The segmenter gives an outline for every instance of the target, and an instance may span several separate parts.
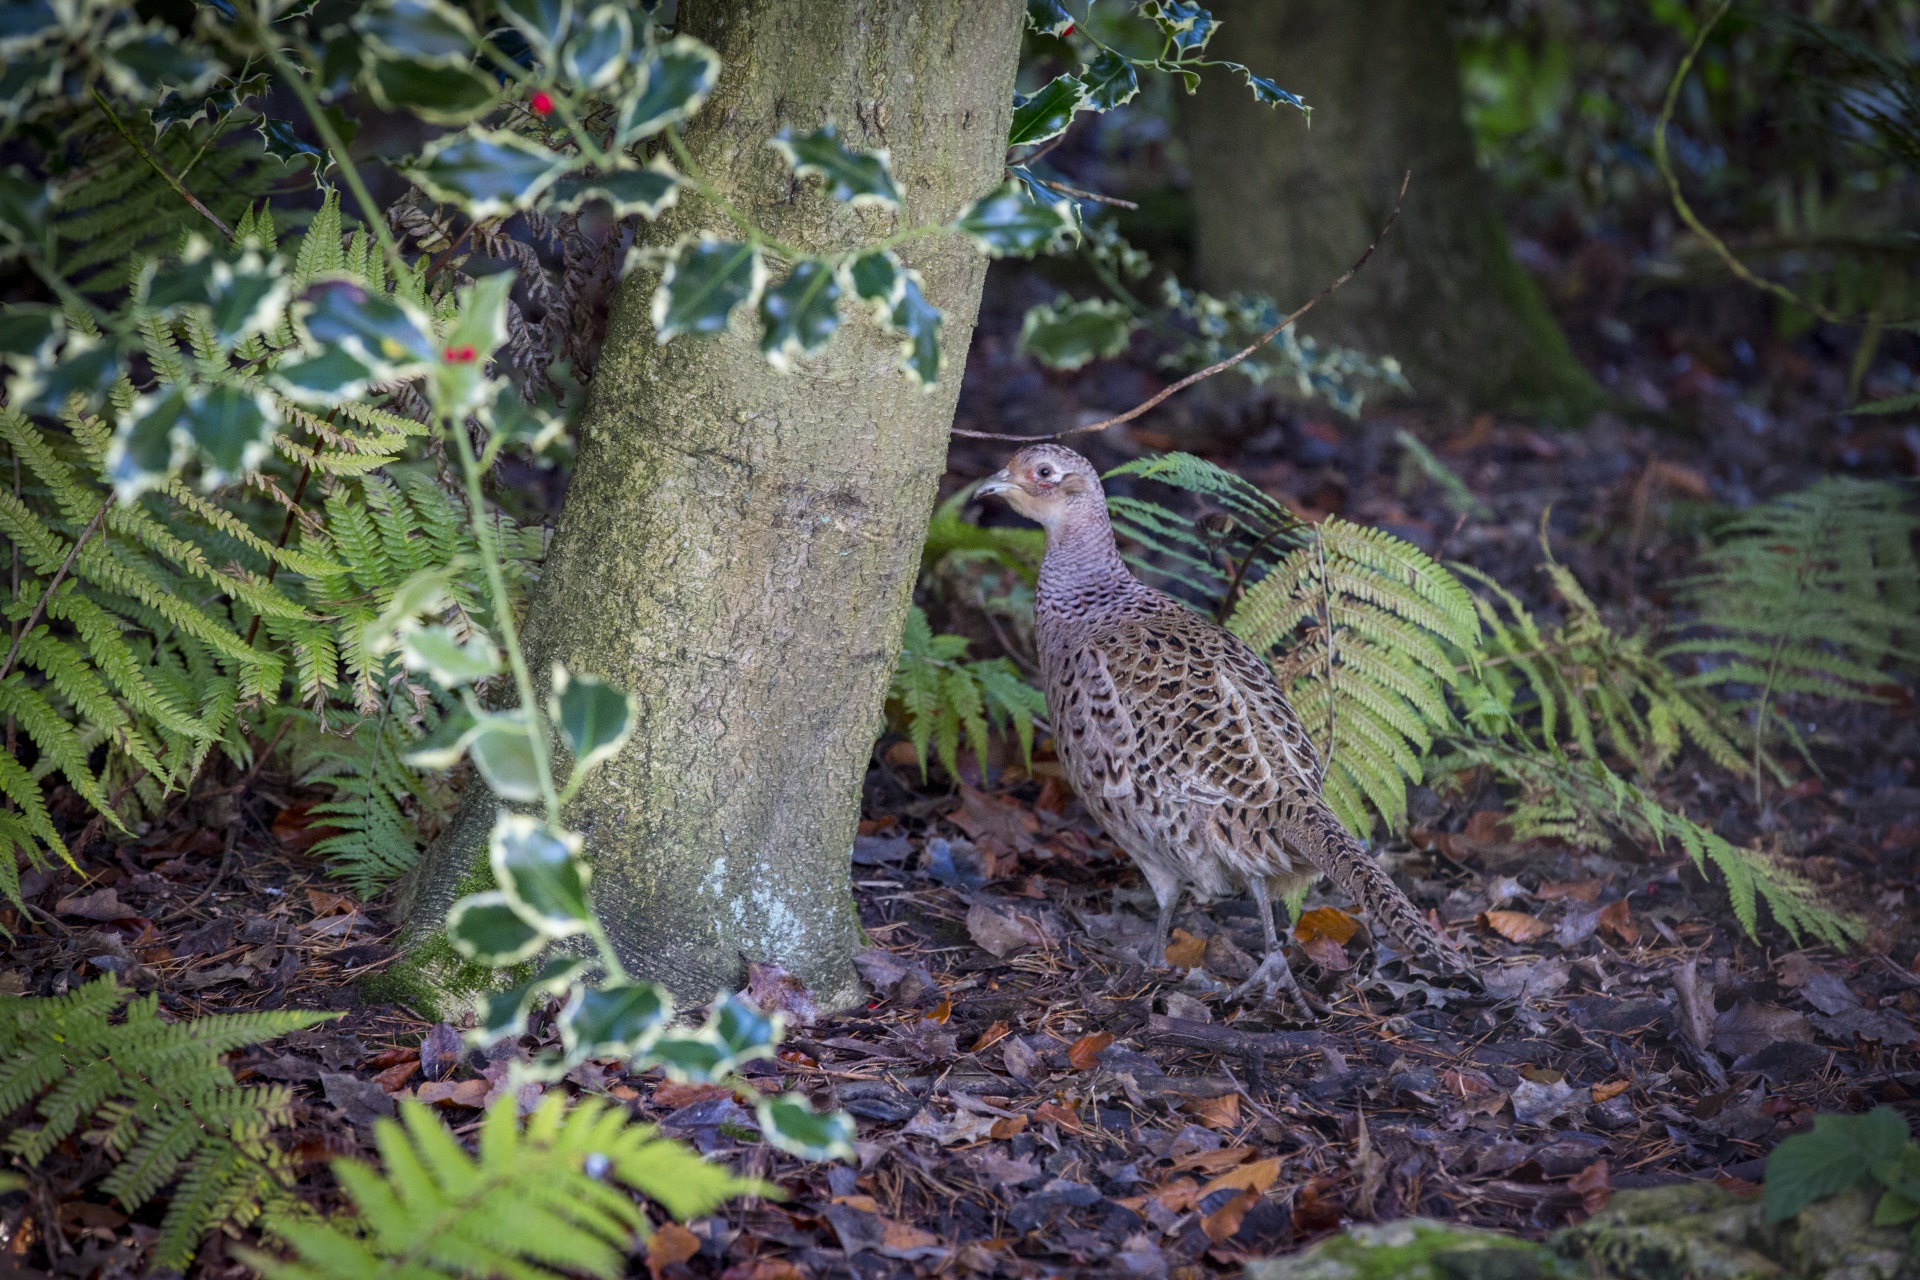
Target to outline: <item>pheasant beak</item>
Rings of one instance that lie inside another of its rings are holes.
[[[975,491],[974,497],[980,498],[1004,494],[1014,491],[1018,488],[1007,469],[1003,469],[981,482]]]

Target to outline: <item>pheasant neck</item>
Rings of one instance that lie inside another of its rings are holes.
[[[1045,553],[1039,575],[1038,594],[1043,603],[1069,611],[1098,599],[1111,599],[1138,585],[1119,554],[1103,502],[1084,511],[1075,511],[1047,527]]]

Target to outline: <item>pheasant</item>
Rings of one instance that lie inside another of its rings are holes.
[[[1105,830],[1140,867],[1160,906],[1150,961],[1161,963],[1174,910],[1189,888],[1202,902],[1250,891],[1265,933],[1267,956],[1233,999],[1261,986],[1268,1002],[1282,995],[1312,1018],[1284,956],[1273,913],[1274,900],[1326,874],[1407,950],[1452,973],[1472,978],[1473,968],[1436,931],[1328,808],[1321,795],[1322,765],[1268,666],[1237,637],[1133,576],[1117,550],[1098,473],[1083,456],[1055,444],[1026,447],[975,492],[1004,498],[1016,512],[1040,523],[1047,533],[1035,604],[1035,639],[1056,745],[1070,783]]]

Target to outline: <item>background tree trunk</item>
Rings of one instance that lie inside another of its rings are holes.
[[[640,711],[633,741],[598,773],[566,816],[586,837],[598,907],[628,968],[695,1002],[741,985],[746,960],[775,961],[802,977],[828,1007],[860,997],[851,957],[862,944],[848,873],[859,798],[946,448],[987,260],[958,237],[936,237],[903,253],[947,317],[941,340],[948,366],[935,391],[923,394],[896,366],[899,343],[849,304],[843,328],[825,354],[782,376],[767,365],[745,325],[711,342],[685,336],[658,346],[647,310],[658,273],[639,270],[623,285],[581,427],[576,467],[526,629],[536,672],[555,659],[631,692]],[[706,175],[761,226],[790,243],[820,251],[848,247],[904,226],[947,219],[1000,180],[1023,17],[1020,0],[684,0],[677,28],[712,44],[725,63],[718,88],[686,136]],[[394,993],[440,1005],[466,981],[436,933],[448,904],[485,879],[484,843],[495,805],[478,781],[405,895],[413,950]],[[835,205],[812,182],[798,185],[766,140],[782,126],[808,132],[831,120],[855,147],[889,147],[906,203],[901,214]],[[690,192],[646,237],[658,246],[697,230],[730,231],[724,215]]]
[[[1223,24],[1209,51],[1240,62],[1304,97],[1314,109],[1310,129],[1292,113],[1260,106],[1233,75],[1208,74],[1197,96],[1180,103],[1192,174],[1197,276],[1211,293],[1266,292],[1285,310],[1310,297],[1352,263],[1385,220],[1406,169],[1414,175],[1401,219],[1366,270],[1301,323],[1314,336],[1401,359],[1418,394],[1451,394],[1479,406],[1529,410],[1569,423],[1582,420],[1603,400],[1601,391],[1577,361],[1534,284],[1514,262],[1464,120],[1453,44],[1439,0],[1218,0],[1210,7]]]

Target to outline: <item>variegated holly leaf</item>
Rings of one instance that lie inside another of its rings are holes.
[[[207,316],[216,338],[226,345],[265,329],[279,320],[291,292],[291,281],[285,276],[279,258],[265,258],[256,251],[248,250],[234,260],[220,259],[213,263]]]
[[[826,263],[810,260],[797,263],[786,279],[763,293],[758,307],[762,324],[761,349],[773,367],[783,372],[791,371],[793,359],[825,348],[840,323],[837,306],[843,290],[834,268]]]
[[[1036,34],[1059,37],[1071,32],[1075,20],[1058,0],[1026,0],[1026,20],[1028,29]]]
[[[400,640],[402,657],[409,670],[425,674],[443,688],[451,690],[486,678],[500,672],[503,668],[500,650],[486,637],[473,634],[462,640],[447,626],[436,625],[412,628],[403,633]]]
[[[1008,142],[1009,147],[1045,141],[1062,133],[1069,127],[1076,113],[1088,106],[1088,87],[1077,75],[1063,74],[1056,77],[1031,95],[1016,95]]]
[[[1075,232],[1071,201],[1061,198],[1050,201],[1034,199],[1028,190],[1012,180],[967,207],[952,225],[955,229],[972,238],[981,249],[992,256],[1028,256],[1053,250]]]
[[[522,718],[510,714],[485,716],[466,736],[466,748],[487,785],[496,795],[505,800],[530,802],[541,798],[540,771],[526,724]]]
[[[904,337],[900,354],[901,367],[925,390],[930,391],[936,384],[944,365],[944,354],[939,341],[939,331],[944,321],[944,314],[926,299],[917,273],[907,272],[904,277],[900,297],[888,318],[889,327]]]
[[[1101,299],[1076,301],[1063,297],[1051,304],[1033,307],[1024,315],[1018,347],[1054,369],[1076,369],[1097,358],[1111,358],[1122,353],[1136,324],[1129,310],[1122,303]]]
[[[783,128],[769,142],[790,164],[797,176],[820,175],[827,194],[834,200],[854,204],[875,204],[897,208],[902,196],[891,171],[888,150],[856,151],[844,146],[836,129],[830,124],[804,136]]]
[[[61,32],[61,12],[48,0],[17,0],[0,8],[0,57],[12,62],[21,53]]]
[[[732,1064],[725,1050],[710,1033],[704,1030],[693,1032],[668,1033],[659,1037],[649,1048],[644,1056],[646,1064],[659,1066],[671,1081],[684,1083],[710,1083],[724,1076],[731,1070]]]
[[[370,293],[356,282],[332,279],[315,285],[295,310],[311,339],[317,346],[341,346],[365,364],[389,376],[404,376],[427,368],[438,355],[427,316],[408,300]]]
[[[597,988],[577,988],[557,1020],[568,1060],[575,1062],[604,1057],[633,1057],[648,1052],[673,1016],[673,999],[662,987],[649,983],[613,983]]]
[[[364,38],[374,54],[407,59],[424,66],[467,67],[472,61],[478,35],[470,19],[458,8],[441,0],[385,0],[362,8],[351,20],[353,26]]]
[[[735,309],[755,303],[767,279],[767,267],[757,246],[705,236],[683,243],[667,266],[652,300],[651,314],[658,342],[664,343],[681,333],[712,334],[724,330]]]
[[[101,53],[100,65],[113,89],[134,101],[154,102],[169,90],[185,95],[200,94],[225,69],[206,49],[184,43],[172,28],[163,24],[128,26],[109,39]]]
[[[563,665],[556,663],[552,667],[549,713],[574,759],[576,775],[617,754],[630,735],[634,721],[633,701],[623,692],[597,677],[571,675]]]
[[[264,151],[287,166],[305,164],[315,167],[316,172],[332,161],[326,149],[301,137],[290,121],[283,118],[262,116],[254,120],[254,126],[261,138]]]
[[[129,502],[145,491],[162,485],[184,464],[190,451],[190,440],[178,426],[186,408],[185,388],[177,385],[138,398],[120,422],[106,455],[105,470],[121,502]]]
[[[778,1013],[768,1014],[733,993],[717,998],[711,1009],[705,1028],[735,1064],[759,1058],[771,1057],[783,1033],[783,1018]]]
[[[489,384],[484,371],[490,357],[508,337],[507,306],[515,275],[511,270],[483,277],[457,291],[458,319],[443,339],[431,387],[435,405],[443,412],[458,420],[481,405],[488,395]]]
[[[623,148],[688,118],[705,100],[717,81],[721,61],[713,50],[690,36],[681,35],[662,43],[650,51],[635,77],[633,90],[621,104],[616,116],[619,145]]]
[[[490,968],[506,967],[526,961],[549,944],[547,935],[520,915],[502,892],[496,890],[466,896],[457,901],[449,912],[446,923],[447,940],[461,956]]]
[[[9,403],[28,411],[52,414],[60,411],[77,395],[91,408],[121,375],[121,349],[115,340],[71,332],[58,356],[20,368],[8,382]]]
[[[484,1049],[500,1041],[518,1036],[526,1031],[526,1019],[535,1002],[544,996],[564,994],[580,974],[590,967],[591,961],[576,957],[558,957],[547,962],[531,982],[487,996],[482,1003],[477,1027],[467,1033],[465,1039],[469,1045]]]
[[[202,482],[208,488],[217,487],[252,470],[268,454],[279,419],[270,396],[264,391],[226,382],[189,395],[182,424],[204,459]]]
[[[1230,62],[1214,64],[1242,74],[1248,87],[1259,103],[1273,107],[1284,105],[1294,107],[1310,117],[1311,109],[1300,97],[1282,88],[1271,80],[1257,75],[1244,65]]]
[[[46,52],[28,52],[0,59],[0,119],[12,121],[32,102],[57,92],[64,72],[63,60]]]
[[[592,869],[579,855],[581,837],[575,832],[551,830],[543,823],[525,815],[501,811],[489,836],[489,861],[497,883],[515,909],[532,924],[557,938],[584,931],[593,917],[587,891]]]
[[[46,304],[14,303],[0,307],[0,359],[17,367],[36,365],[49,360],[65,333],[65,320],[60,309]]]
[[[853,1158],[855,1127],[851,1118],[843,1111],[816,1112],[803,1096],[794,1093],[760,1098],[756,1105],[756,1115],[763,1135],[771,1145],[802,1158],[817,1161]]]
[[[622,218],[637,214],[653,220],[676,202],[681,182],[680,176],[664,157],[656,157],[646,168],[624,167],[609,173],[569,174],[557,180],[540,202],[543,208],[555,213],[574,212],[588,202],[599,201],[608,205],[613,217]]]
[[[574,9],[572,0],[496,0],[500,16],[513,26],[543,58],[549,57],[565,40],[572,22]]]
[[[570,159],[514,132],[474,129],[447,135],[429,144],[418,160],[401,171],[432,198],[455,205],[475,219],[485,219],[532,206],[569,166]]]
[[[1162,33],[1172,44],[1177,57],[1184,58],[1201,53],[1220,24],[1209,11],[1200,5],[1179,0],[1147,0],[1138,10],[1158,26]]]
[[[1137,72],[1131,59],[1109,49],[1103,50],[1079,74],[1078,78],[1085,89],[1085,104],[1087,109],[1104,112],[1130,101],[1137,94],[1139,86]]]
[[[631,19],[623,5],[609,3],[596,6],[586,14],[564,46],[561,61],[563,71],[577,87],[588,90],[600,89],[617,79],[626,66],[633,48],[633,31]]]
[[[497,96],[496,82],[470,67],[444,65],[409,57],[378,56],[364,69],[363,79],[373,99],[384,108],[407,111],[433,124],[460,125],[473,121],[493,106]]]
[[[360,397],[380,372],[342,346],[329,346],[312,356],[282,364],[268,373],[269,381],[284,395],[301,404],[329,407]]]
[[[873,307],[877,317],[885,323],[901,300],[907,282],[907,272],[897,255],[891,250],[876,250],[851,259],[841,267],[842,284],[853,296]]]

